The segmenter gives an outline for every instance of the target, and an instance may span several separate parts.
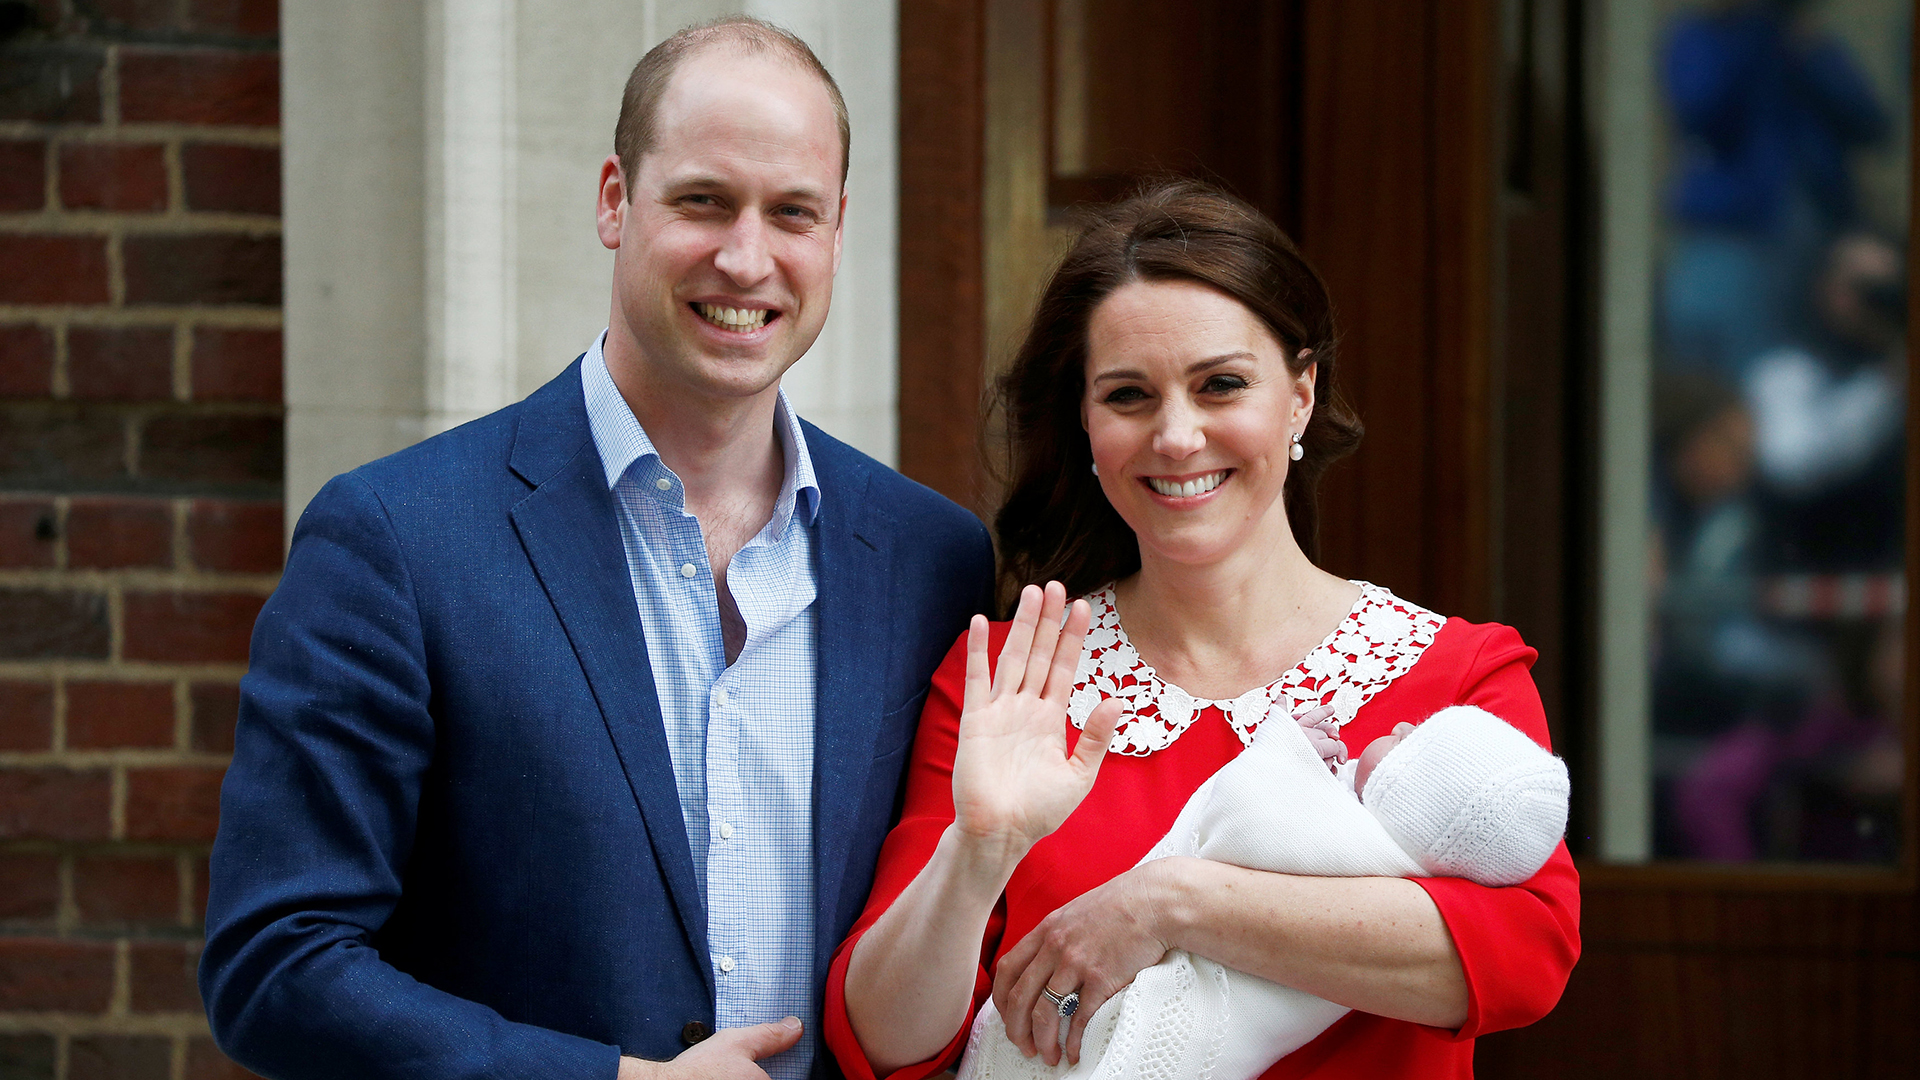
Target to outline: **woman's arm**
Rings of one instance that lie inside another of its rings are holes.
[[[1057,1009],[1040,991],[1078,989],[1082,1002],[1070,1026],[1065,1055],[1076,1063],[1087,1018],[1145,968],[1176,948],[1358,1010],[1437,1027],[1459,1027],[1467,1019],[1469,994],[1459,953],[1434,901],[1417,883],[1406,879],[1312,877],[1263,872],[1197,858],[1176,857],[1145,863],[1055,910],[1001,959],[993,992],[1014,1044],[1055,1064],[1059,1058]]]
[[[1200,859],[1164,859],[1141,869],[1158,868],[1148,876],[1161,895],[1165,934],[1170,945],[1357,1010],[1435,1027],[1458,1028],[1467,1018],[1468,993],[1460,956],[1438,906],[1414,880],[1381,877],[1341,878],[1272,874]]]
[[[1090,790],[1121,710],[1118,702],[1106,703],[1091,716],[1071,755],[1062,754],[1060,732],[1090,614],[1082,601],[1067,609],[1062,588],[1026,589],[996,666],[989,672],[986,620],[976,616],[968,634],[966,683],[953,765],[953,821],[942,835],[930,860],[855,945],[846,967],[845,1000],[848,1024],[877,1075],[930,1058],[946,1046],[967,1020],[987,923],[1008,879],[1032,845],[1058,827]]]

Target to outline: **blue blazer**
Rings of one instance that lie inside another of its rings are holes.
[[[577,363],[525,401],[331,481],[299,521],[283,579],[257,621],[213,855],[201,987],[217,1042],[238,1062],[269,1077],[613,1077],[619,1053],[664,1060],[684,1050],[687,1025],[715,1023],[706,926],[648,657],[642,632],[612,500],[588,425]],[[981,523],[953,504],[808,425],[806,435],[822,494],[816,532],[818,687],[814,797],[816,988],[867,895],[931,674],[973,613],[989,607],[993,554]],[[837,1074],[822,1044],[814,1076]]]

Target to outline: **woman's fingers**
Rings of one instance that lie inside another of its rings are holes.
[[[1080,988],[1081,995],[1079,1005],[1070,1021],[1063,1053],[1066,1061],[1075,1065],[1079,1064],[1085,1031],[1093,1015],[1110,1000],[1111,995],[1104,994],[1090,986]]]
[[[1036,586],[1030,585],[1023,588],[1006,640],[1003,644],[992,680],[992,693],[995,697],[1018,690],[1025,673],[1029,655],[1040,618],[1040,609],[1043,598],[1042,590]]]
[[[1077,678],[1079,663],[1091,621],[1090,606],[1083,600],[1075,600],[1067,609],[1063,630],[1053,652],[1042,695],[1051,702],[1064,708]]]
[[[1043,992],[1054,982],[1068,983],[1067,976],[1056,968],[1057,957],[1043,953],[1026,965],[1014,983],[1009,996],[1014,1015],[1021,1016],[1024,1040],[1016,1039],[1015,1044],[1027,1055],[1037,1053],[1049,1065],[1058,1064],[1060,1051],[1058,1004],[1047,998]],[[1063,996],[1078,985],[1067,985],[1054,988]],[[1013,1021],[1008,1019],[1009,1037],[1013,1037]],[[1037,928],[1032,936],[1043,934],[1042,928]]]
[[[1066,605],[1064,587],[1057,582],[1051,581],[1044,586],[1042,607],[1020,688],[1039,697],[1042,692],[1058,646],[1062,640],[1062,617]]]
[[[1031,1010],[1032,1020],[1032,1040],[1042,1059],[1050,1066],[1057,1065],[1061,1058],[1061,1050],[1059,1006],[1044,994],[1036,991],[1034,1003]],[[1064,996],[1073,988],[1055,988],[1055,992]],[[1043,980],[1039,985],[1044,989],[1047,985]]]
[[[996,968],[992,996],[1006,1026],[1008,1038],[1029,1057],[1036,1051],[1031,1034],[1031,1019],[1030,1006],[1023,1006],[1019,1001],[1015,990],[1039,950],[1040,939],[1036,934],[1030,933],[1002,957]]]
[[[991,692],[988,656],[989,627],[986,616],[976,614],[970,621],[967,640],[967,655],[962,707],[963,713],[973,711],[986,703]]]
[[[1089,716],[1075,744],[1072,756],[1075,766],[1087,776],[1089,786],[1107,752],[1123,713],[1123,705],[1119,699],[1109,698],[1102,701]]]

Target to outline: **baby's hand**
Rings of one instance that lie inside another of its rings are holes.
[[[1331,770],[1348,759],[1345,744],[1338,738],[1339,724],[1334,718],[1334,705],[1324,705],[1295,717],[1313,746]]]
[[[1366,782],[1380,761],[1415,729],[1413,724],[1402,722],[1395,725],[1390,733],[1374,740],[1364,749],[1357,763],[1355,774],[1355,796],[1363,795]]]

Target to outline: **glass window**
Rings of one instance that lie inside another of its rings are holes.
[[[1909,77],[1913,6],[1899,0],[1649,0],[1598,5],[1591,97],[1601,196],[1601,856],[1613,861],[1894,863],[1899,851],[1904,600]]]

